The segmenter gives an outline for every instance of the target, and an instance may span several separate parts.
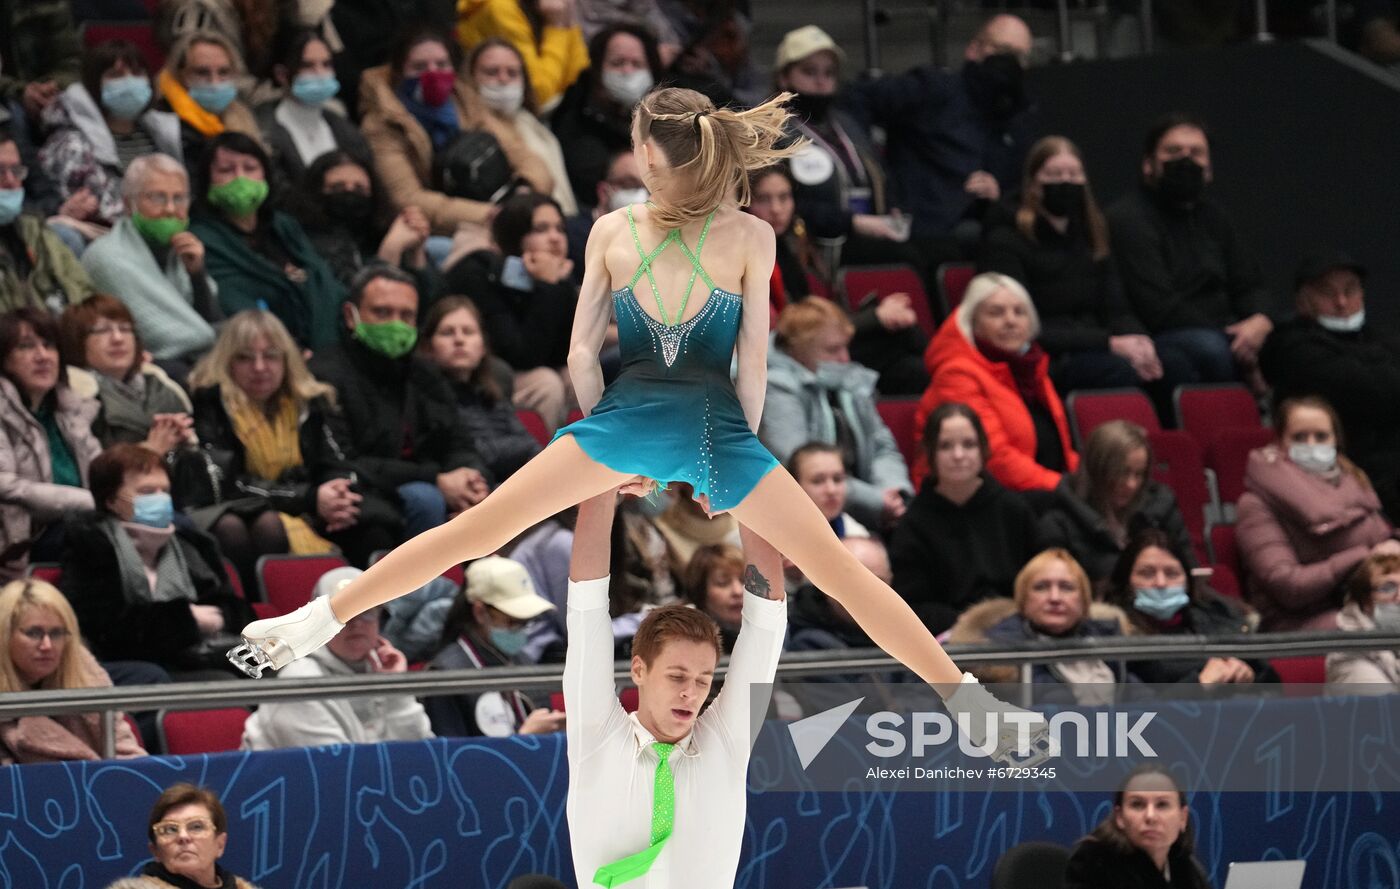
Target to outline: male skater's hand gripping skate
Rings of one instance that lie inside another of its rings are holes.
[[[1030,767],[1044,762],[1050,758],[1048,725],[1044,715],[1008,704],[998,699],[985,689],[971,673],[964,673],[962,681],[943,703],[960,730],[965,730],[973,745],[980,747],[988,743],[988,722],[992,723],[994,745],[989,755],[993,760],[1010,766]],[[1027,742],[1023,749],[1021,742],[1021,734],[1027,734]]]
[[[337,634],[344,625],[336,617],[331,608],[331,596],[322,596],[286,615],[254,621],[246,626],[241,633],[244,643],[230,650],[227,655],[232,663],[249,676],[256,679],[269,667],[277,671],[294,660],[317,650]]]

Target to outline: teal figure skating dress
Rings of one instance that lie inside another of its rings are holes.
[[[735,507],[778,462],[751,431],[729,375],[742,314],[742,296],[717,288],[698,260],[714,214],[707,218],[693,254],[675,229],[649,254],[642,248],[630,207],[625,211],[641,263],[628,285],[611,293],[623,363],[620,375],[609,384],[590,416],[559,429],[554,438],[571,434],[588,457],[615,470],[656,480],[660,483],[686,482],[700,495],[706,495],[713,512]],[[684,318],[691,288],[699,276],[709,290],[706,302],[693,318],[677,324],[666,318],[650,263],[674,242],[694,266],[676,322]],[[661,321],[644,311],[634,288],[644,274],[648,278]]]

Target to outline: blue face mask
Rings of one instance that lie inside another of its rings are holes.
[[[173,520],[173,503],[169,493],[159,492],[136,495],[133,499],[133,513],[131,521],[136,524],[162,529],[169,527]]]
[[[1139,611],[1151,617],[1164,621],[1170,619],[1189,603],[1189,599],[1184,584],[1164,587],[1137,587],[1134,591],[1134,607]]]
[[[491,627],[489,631],[490,642],[498,651],[509,657],[516,655],[523,649],[527,641],[527,632],[523,629],[507,629]]]
[[[319,106],[338,94],[340,87],[339,80],[332,76],[324,77],[317,77],[306,75],[297,77],[292,84],[291,93],[296,99],[304,104],[312,106]]]
[[[149,78],[134,75],[103,81],[101,89],[101,103],[111,115],[121,120],[133,120],[141,114],[150,103],[153,93]]]
[[[205,110],[216,115],[223,113],[237,96],[237,90],[232,82],[226,81],[216,84],[201,84],[187,88],[191,98]]]
[[[0,225],[7,225],[13,222],[20,214],[25,198],[25,191],[23,187],[16,189],[0,189]]]

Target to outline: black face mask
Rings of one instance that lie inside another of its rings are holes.
[[[791,107],[800,117],[812,122],[824,122],[828,116],[834,98],[833,94],[821,95],[798,93],[791,101]]]
[[[1205,186],[1204,167],[1188,157],[1182,157],[1168,161],[1162,165],[1161,173],[1157,181],[1157,191],[1164,200],[1177,205],[1187,205],[1195,203],[1200,198]]]
[[[374,211],[373,198],[369,195],[353,191],[338,191],[323,195],[324,208],[329,220],[353,228],[358,227],[370,221]]]
[[[1085,186],[1079,183],[1067,182],[1041,184],[1042,199],[1041,203],[1046,213],[1056,217],[1077,217],[1082,213],[1085,203]]]
[[[1010,53],[1001,53],[988,56],[979,62],[964,62],[963,74],[974,102],[988,115],[1001,119],[1010,117],[1024,108],[1027,103],[1024,91],[1024,72],[1017,57]]]

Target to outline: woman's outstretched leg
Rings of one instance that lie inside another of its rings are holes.
[[[318,599],[284,617],[256,621],[242,631],[246,644],[230,652],[231,661],[256,677],[265,666],[279,667],[322,646],[348,619],[424,585],[452,565],[493,553],[525,529],[562,510],[618,486],[632,478],[591,460],[569,435],[555,442],[514,474],[484,500],[447,523],[423,533],[396,548],[351,583],[328,598]]]
[[[962,679],[962,673],[903,599],[888,586],[869,572],[840,542],[817,507],[786,470],[779,466],[767,474],[739,505],[730,510],[740,523],[770,543],[791,561],[823,592],[840,602],[874,642],[929,683],[945,698],[954,693]]]

